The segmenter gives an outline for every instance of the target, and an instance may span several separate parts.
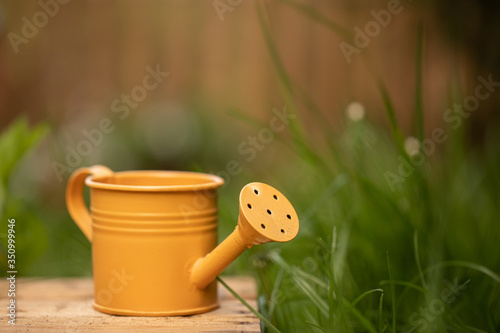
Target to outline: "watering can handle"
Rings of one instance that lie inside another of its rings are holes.
[[[90,242],[92,241],[92,220],[88,209],[85,204],[83,196],[83,188],[86,178],[91,175],[99,177],[100,176],[112,175],[114,173],[108,168],[101,165],[97,165],[90,167],[85,167],[77,169],[71,176],[68,182],[66,193],[66,205],[71,216],[75,222]]]

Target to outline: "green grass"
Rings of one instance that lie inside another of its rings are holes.
[[[280,167],[268,171],[268,181],[282,190],[295,206],[301,220],[301,229],[297,238],[288,244],[272,244],[252,248],[252,259],[259,287],[259,312],[281,332],[415,332],[488,332],[500,331],[500,253],[498,245],[500,234],[498,195],[500,187],[500,155],[498,127],[491,124],[489,141],[473,150],[467,147],[464,127],[455,131],[446,128],[449,139],[428,156],[419,154],[425,161],[392,190],[383,175],[388,171],[395,173],[401,160],[408,162],[412,160],[404,148],[404,136],[396,118],[396,112],[384,84],[379,82],[382,100],[387,114],[392,137],[366,119],[356,122],[345,119],[345,129],[340,133],[322,130],[323,140],[311,141],[306,134],[305,124],[295,124],[286,138],[280,138],[280,144],[290,149],[285,159],[288,166],[286,173]],[[313,115],[317,122],[308,125],[318,131],[326,122],[321,113],[290,79],[273,42],[264,8],[257,4],[262,31],[288,108]],[[422,77],[423,66],[424,30],[421,23],[417,29],[414,116],[415,124],[413,136],[425,140]],[[292,1],[282,1],[320,24],[338,27],[322,15]],[[446,297],[451,284],[456,292],[452,297]],[[456,93],[449,103],[462,101]]]
[[[323,150],[314,152],[326,161],[333,155],[338,156],[327,165],[332,170],[329,174],[317,172],[315,163],[292,150],[286,160],[291,165],[301,165],[301,170],[310,170],[295,178],[299,183],[290,184],[290,176],[294,171],[268,170],[268,181],[283,191],[295,206],[301,220],[301,229],[297,238],[287,244],[271,244],[253,248],[251,257],[259,286],[259,312],[282,332],[326,331],[332,332],[406,332],[415,327],[415,331],[442,332],[447,330],[485,332],[499,330],[500,320],[499,286],[500,256],[497,243],[500,236],[497,199],[500,182],[495,170],[500,170],[499,150],[493,139],[482,149],[470,151],[464,146],[456,146],[463,142],[462,133],[449,132],[451,137],[434,155],[427,157],[425,163],[392,192],[383,175],[388,169],[396,173],[399,151],[393,139],[364,120],[359,123],[348,123],[344,132],[336,135],[335,151]],[[419,311],[436,304],[448,284],[456,281],[457,285],[467,284],[465,289],[428,320]],[[453,152],[458,149],[462,152],[458,156]]]
[[[300,151],[291,151],[286,160],[289,165],[301,165],[302,175],[296,178],[298,183],[290,184],[290,176],[294,171],[268,170],[268,181],[283,191],[297,209],[301,223],[300,235],[288,244],[272,244],[252,248],[252,258],[259,286],[259,311],[282,332],[326,331],[331,332],[406,332],[411,330],[431,332],[449,330],[483,332],[500,330],[499,274],[500,270],[500,252],[497,245],[500,235],[498,199],[499,178],[494,170],[500,170],[499,150],[492,139],[484,148],[471,151],[464,145],[463,133],[449,131],[450,139],[431,156],[425,158],[426,162],[392,192],[383,175],[385,171],[397,172],[399,149],[393,139],[364,120],[358,123],[347,123],[344,132],[336,135],[334,151],[316,149],[307,145],[317,157],[329,162],[325,168],[317,168],[314,160],[304,159]],[[455,280],[458,285],[466,284],[466,288],[434,314],[420,314],[420,308],[429,309],[442,299],[442,294]],[[288,144],[295,146],[292,136]]]

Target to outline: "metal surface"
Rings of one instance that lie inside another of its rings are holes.
[[[240,195],[240,214],[235,231],[217,247],[217,189],[224,183],[220,177],[207,174],[173,171],[131,171],[114,173],[104,166],[77,169],[69,180],[66,195],[68,209],[74,220],[92,244],[92,254],[94,285],[94,307],[98,310],[109,314],[149,316],[184,315],[206,312],[218,307],[215,277],[246,249],[254,245],[272,241],[284,242],[293,239],[298,231],[298,218],[292,206],[282,194],[270,186],[260,183],[252,183],[244,187]],[[84,183],[90,187],[90,214],[85,205],[82,193]]]

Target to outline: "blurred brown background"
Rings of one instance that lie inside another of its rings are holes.
[[[494,2],[401,1],[401,13],[392,15],[390,23],[348,62],[340,47],[342,37],[327,25],[333,22],[349,32],[374,20],[371,11],[386,10],[393,1],[289,1],[234,1],[97,0],[75,1],[60,0],[24,1],[2,0],[0,4],[0,131],[19,115],[27,115],[31,122],[48,121],[52,128],[52,160],[64,161],[65,147],[74,147],[84,138],[82,131],[98,128],[100,119],[114,116],[112,103],[142,84],[148,66],[170,73],[169,77],[148,95],[123,123],[115,121],[118,132],[106,139],[106,144],[95,151],[84,164],[109,162],[115,153],[121,161],[119,168],[143,168],[134,161],[141,150],[134,151],[127,139],[145,142],[154,158],[171,161],[161,168],[185,168],[193,150],[217,150],[216,143],[205,141],[209,134],[201,129],[208,118],[214,123],[222,122],[228,140],[242,125],[227,113],[232,107],[265,120],[272,108],[282,108],[286,103],[259,22],[256,3],[264,9],[272,37],[283,65],[296,89],[305,91],[331,121],[333,131],[340,126],[347,104],[359,100],[365,105],[368,118],[387,127],[377,80],[386,84],[405,135],[416,135],[412,130],[414,102],[417,27],[422,21],[425,33],[424,48],[423,87],[426,132],[443,125],[443,112],[451,106],[451,96],[473,94],[477,76],[500,73],[495,56],[499,50],[494,41],[498,27]],[[485,102],[467,125],[473,139],[481,143],[485,125],[497,119],[495,110],[499,99],[495,97]],[[43,6],[54,12],[32,37],[13,47],[12,34],[22,35],[27,21],[39,20]],[[48,159],[40,173],[53,179],[54,175]],[[302,113],[304,124],[308,124],[308,113]],[[315,8],[311,15],[304,7]],[[316,129],[308,128],[312,136]]]
[[[256,114],[267,112],[271,102],[279,104],[274,71],[260,30],[254,3],[246,0],[224,13],[222,22],[212,1],[106,0],[71,1],[60,7],[57,14],[26,44],[21,44],[16,55],[7,36],[8,32],[20,33],[25,15],[29,20],[41,7],[36,1],[4,1],[0,2],[3,21],[0,49],[1,123],[2,128],[20,113],[26,114],[35,121],[47,118],[61,125],[82,113],[88,114],[108,112],[112,101],[142,81],[145,67],[159,64],[162,69],[171,73],[167,81],[147,98],[146,104],[162,101],[177,103],[198,99],[210,104],[216,112],[222,112],[228,106],[236,106]],[[437,124],[446,108],[451,77],[463,85],[473,67],[467,53],[449,42],[439,26],[438,10],[429,4],[402,3],[403,9],[377,37],[348,65],[339,47],[341,39],[326,27],[306,18],[286,2],[270,1],[265,3],[271,14],[271,30],[284,64],[294,82],[305,89],[328,116],[335,120],[351,100],[359,100],[365,104],[370,117],[378,119],[382,116],[382,104],[374,79],[380,77],[386,82],[405,129],[410,126],[413,101],[416,30],[418,20],[424,18],[426,25],[424,91],[428,125]],[[369,11],[386,9],[387,1],[308,1],[319,11],[350,31],[356,26],[362,26],[372,19]]]

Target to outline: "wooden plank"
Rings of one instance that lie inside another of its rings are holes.
[[[260,332],[259,320],[224,288],[219,284],[219,297],[221,305],[219,309],[203,314],[190,316],[172,317],[130,317],[109,315],[98,312],[92,308],[92,280],[88,278],[44,279],[21,279],[17,281],[16,292],[17,315],[16,326],[8,325],[5,308],[8,302],[7,293],[7,284],[5,280],[0,283],[1,288],[0,303],[2,310],[0,326],[0,331],[19,332],[33,331],[40,332],[86,332],[91,331],[126,332]],[[244,277],[225,277],[225,281],[254,307],[256,307],[256,287],[253,279]]]

